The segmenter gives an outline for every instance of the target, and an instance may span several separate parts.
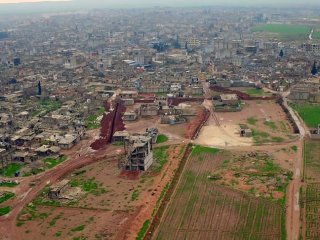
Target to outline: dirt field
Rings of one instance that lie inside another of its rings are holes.
[[[243,110],[240,112],[218,112],[212,113],[212,117],[210,118],[208,124],[201,131],[198,138],[195,143],[208,146],[222,147],[233,146],[246,146],[272,143],[290,142],[296,140],[297,136],[292,134],[293,130],[284,113],[280,106],[273,101],[244,101]],[[252,137],[240,137],[240,125],[245,125],[253,131]],[[208,109],[212,108],[212,103],[207,101],[205,105]]]
[[[169,140],[175,141],[176,140],[181,140],[185,139],[187,124],[188,126],[188,122],[176,125],[161,124],[160,122],[160,118],[161,117],[158,116],[154,117],[145,117],[138,120],[140,121],[126,122],[126,130],[133,133],[140,133],[145,132],[146,128],[154,128],[152,127],[158,128],[159,132],[168,136]],[[188,121],[192,121],[193,117],[188,117]]]
[[[154,239],[244,239],[285,239],[285,226],[284,222],[285,216],[284,206],[276,201],[272,201],[261,198],[256,198],[246,193],[223,186],[217,183],[213,178],[209,178],[219,167],[226,160],[230,158],[230,153],[221,150],[217,153],[208,152],[204,153],[193,153],[187,163],[172,199],[154,236]]]
[[[134,239],[136,234],[139,230],[146,219],[150,218],[160,194],[163,188],[170,179],[179,162],[184,146],[172,146],[167,149],[167,162],[162,168],[160,173],[151,171],[141,175],[130,175],[121,173],[117,166],[117,159],[112,159],[98,162],[78,169],[65,177],[70,180],[70,184],[80,187],[84,192],[84,196],[75,202],[63,203],[49,201],[45,194],[41,194],[30,204],[23,210],[18,219],[17,225],[19,230],[19,235],[18,239],[127,239]]]
[[[224,125],[220,127],[212,125],[208,126],[204,126],[201,131],[198,138],[195,141],[196,144],[207,146],[223,147],[230,146],[249,146],[253,145],[253,141],[252,138],[246,138],[240,137],[239,132],[239,125],[230,124],[228,125]]]

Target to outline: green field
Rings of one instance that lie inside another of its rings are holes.
[[[314,31],[312,37],[314,41],[315,39],[317,43],[320,39],[320,26],[316,26],[318,27],[314,28]]]
[[[0,216],[1,216],[5,215],[9,213],[11,209],[9,206],[5,206],[7,207],[0,207]]]
[[[296,111],[297,111],[300,116],[306,124],[309,127],[314,128],[318,126],[319,123],[320,125],[320,107],[319,105],[303,104],[291,104],[290,106]]]
[[[14,187],[18,185],[20,183],[12,182],[0,182],[0,187]]]
[[[158,144],[163,143],[168,141],[168,137],[165,135],[162,134],[158,135],[156,143]]]
[[[12,163],[13,164],[8,164],[4,169],[0,169],[0,175],[7,177],[14,177],[15,173],[20,170],[22,166],[20,164]]]
[[[255,197],[249,194],[218,184],[217,181],[207,178],[211,173],[215,173],[223,158],[229,159],[230,155],[225,155],[224,151],[219,151],[218,149],[196,146],[193,151],[181,175],[181,178],[157,230],[154,235],[153,239],[229,239],[247,240],[248,239],[285,239],[285,217],[284,204]],[[274,165],[269,164],[265,170],[268,171],[276,169]]]
[[[47,165],[45,166],[49,169],[50,169],[56,166],[66,160],[66,157],[65,156],[61,156],[57,158],[47,158],[42,161]]]
[[[284,24],[266,24],[264,25],[257,26],[252,29],[253,32],[259,32],[275,34],[277,36],[281,38],[298,39],[307,39],[309,34],[312,28],[304,25]]]
[[[310,140],[305,142],[304,149],[305,166],[304,169],[304,177],[306,181],[319,182],[320,182],[320,141],[312,141]]]
[[[270,94],[263,91],[263,89],[250,88],[250,89],[243,90],[245,91],[243,92],[253,97],[269,96],[270,96]]]
[[[305,183],[301,190],[301,217],[303,221],[303,228],[301,232],[303,239],[320,239],[320,231],[319,233],[320,223],[319,215],[320,207],[320,141],[315,141],[307,140],[304,145],[304,171],[303,178]]]
[[[100,116],[104,114],[105,111],[104,108],[100,108],[95,112],[97,113],[88,116],[85,120],[85,125],[88,130],[91,130],[96,129],[100,127],[100,122],[96,120],[100,117]]]
[[[169,147],[168,146],[165,146],[161,147],[153,149],[154,164],[153,164],[151,168],[152,172],[156,173],[160,173],[165,163],[166,164],[168,160],[168,158],[167,151]]]
[[[0,204],[6,201],[15,196],[15,194],[10,192],[4,192],[4,193],[0,198]]]

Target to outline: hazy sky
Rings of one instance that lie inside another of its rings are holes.
[[[220,4],[245,5],[264,4],[262,5],[273,4],[288,4],[292,5],[297,4],[319,4],[320,0],[0,0],[0,3],[15,3],[38,2],[42,2],[65,1],[72,1],[75,3],[79,3],[83,4],[88,3],[88,4],[94,2],[95,4],[112,5],[128,5],[126,4],[133,5],[151,5],[149,4],[158,5],[190,5],[192,4],[197,5],[201,4],[212,5]]]
[[[44,2],[44,0],[4,0],[0,0],[0,4],[3,3],[29,3],[34,2],[32,3],[37,2]],[[45,0],[46,2],[50,2],[65,1],[72,1],[70,0]]]
[[[57,12],[79,10],[88,10],[94,8],[145,8],[158,6],[165,7],[182,7],[205,6],[217,5],[222,6],[239,6],[243,7],[250,6],[266,6],[281,7],[312,6],[316,5],[320,7],[320,0],[69,0],[59,0],[64,2],[57,2],[58,0],[0,0],[0,14],[36,13],[51,12]],[[16,3],[19,2],[19,4],[6,4],[9,3]]]

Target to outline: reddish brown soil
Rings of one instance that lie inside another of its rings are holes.
[[[200,130],[203,125],[208,119],[211,113],[204,108],[202,108],[198,110],[197,115],[196,117],[187,124],[186,131],[186,138],[191,139],[195,139]]]
[[[146,219],[150,218],[158,198],[163,188],[171,178],[180,160],[181,146],[171,146],[168,151],[168,162],[164,167],[160,174],[155,176],[145,176],[143,182],[137,173],[129,174],[124,172],[120,172],[117,167],[117,158],[110,158],[106,159],[106,152],[99,151],[90,153],[87,157],[92,157],[85,161],[81,159],[87,156],[74,158],[82,163],[76,166],[83,167],[76,172],[84,172],[80,177],[84,179],[95,179],[101,187],[105,188],[107,192],[101,195],[94,195],[90,194],[83,198],[75,205],[71,207],[66,206],[62,207],[49,207],[41,206],[37,207],[37,214],[44,213],[49,215],[44,219],[37,218],[31,221],[26,221],[23,226],[17,227],[15,224],[15,219],[18,214],[26,203],[31,201],[37,193],[44,185],[39,183],[34,190],[28,193],[26,198],[20,202],[16,199],[12,202],[13,210],[8,217],[0,219],[1,223],[0,228],[1,233],[9,239],[52,239],[56,233],[61,231],[59,239],[71,239],[75,237],[88,237],[88,239],[95,239],[97,235],[102,239],[134,239],[137,233]],[[76,169],[73,161],[69,160],[54,169],[53,173],[43,176],[37,176],[41,183],[49,179],[51,183],[64,176],[69,179],[77,177],[71,173],[71,169]],[[77,149],[69,150],[67,153],[73,156],[79,156],[78,153],[81,147],[77,145]],[[122,148],[111,146],[107,149],[112,153],[119,154]],[[21,183],[19,191],[16,195],[21,196],[20,190],[26,189],[27,181]],[[63,211],[63,215],[56,221],[55,225],[51,225],[52,220]],[[72,229],[83,224],[86,227],[81,231],[72,231]],[[132,200],[132,194],[136,189],[139,192],[137,200]],[[13,229],[8,233],[4,229]]]
[[[201,102],[205,99],[203,98],[169,98],[168,101],[168,105],[178,106],[180,103],[189,102]]]
[[[141,174],[141,172],[137,171],[127,171],[123,170],[123,172],[122,170],[119,176],[121,178],[129,180],[138,180]]]
[[[107,144],[111,142],[113,135],[116,131],[121,131],[125,129],[124,123],[123,122],[122,117],[126,109],[124,106],[123,101],[119,99],[117,99],[112,102],[114,109],[108,113],[104,113],[101,123],[100,138],[91,144],[92,149],[97,150],[106,147]],[[108,101],[107,103],[106,101],[105,106],[106,112],[110,107]]]
[[[145,201],[142,205],[142,209],[141,210],[133,222],[127,228],[126,235],[123,239],[135,239],[137,232],[139,231],[146,219],[150,219],[155,206],[157,202],[162,190],[165,186],[171,179],[174,174],[175,170],[177,169],[183,153],[180,149],[185,146],[181,145],[179,146],[173,146],[168,149],[168,163],[164,167],[163,171],[157,176],[153,178],[154,186],[155,186],[151,192],[145,191],[141,194],[141,198]]]
[[[16,220],[18,215],[25,205],[32,201],[44,186],[49,183],[53,183],[73,170],[81,167],[104,159],[107,157],[117,156],[118,152],[114,150],[110,151],[112,147],[105,149],[101,149],[98,151],[93,151],[88,147],[96,135],[97,131],[88,132],[89,139],[81,142],[75,147],[72,149],[64,152],[64,154],[70,158],[56,167],[38,175],[25,178],[18,178],[20,184],[16,187],[14,189],[16,196],[10,203],[11,211],[8,215],[0,217],[0,236],[4,239],[10,239],[18,240],[27,238],[20,238],[20,229],[16,225]],[[36,186],[30,187],[30,186],[31,181]]]

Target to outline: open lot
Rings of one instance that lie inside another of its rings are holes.
[[[280,106],[273,101],[243,101],[244,106],[241,112],[218,112],[214,113],[216,117],[216,121],[214,121],[212,115],[207,125],[203,127],[196,142],[198,144],[209,146],[221,147],[232,146],[243,146],[258,145],[278,142],[278,143],[295,141],[296,137],[293,133],[292,135],[293,130],[285,114]],[[245,125],[252,130],[252,137],[240,137],[240,125]],[[217,119],[220,125],[219,127],[217,124]],[[210,108],[211,104],[206,107]]]
[[[268,97],[272,96],[272,94],[267,92],[262,89],[252,88],[254,87],[249,88],[237,87],[233,87],[229,89],[234,90],[240,91],[249,95],[253,97]]]
[[[168,147],[155,148],[154,153],[156,161],[151,170],[141,175],[137,173],[129,174],[118,169],[118,163],[117,159],[108,159],[80,168],[66,176],[65,179],[69,179],[70,196],[75,199],[51,200],[47,197],[48,187],[45,187],[32,202],[32,203],[25,207],[18,217],[17,225],[19,230],[19,239],[129,239],[133,239],[145,220],[145,219],[150,218],[152,214],[162,190],[166,185],[170,179],[180,160],[185,147],[181,144]],[[75,192],[80,194],[76,196],[71,194]]]
[[[247,193],[224,186],[218,182],[219,176],[214,175],[224,162],[233,157],[230,153],[223,150],[210,150],[201,147],[192,153],[183,172],[180,180],[159,226],[154,236],[154,239],[285,239],[285,232],[284,219],[285,217],[284,204],[277,201],[254,197],[251,193]]]

